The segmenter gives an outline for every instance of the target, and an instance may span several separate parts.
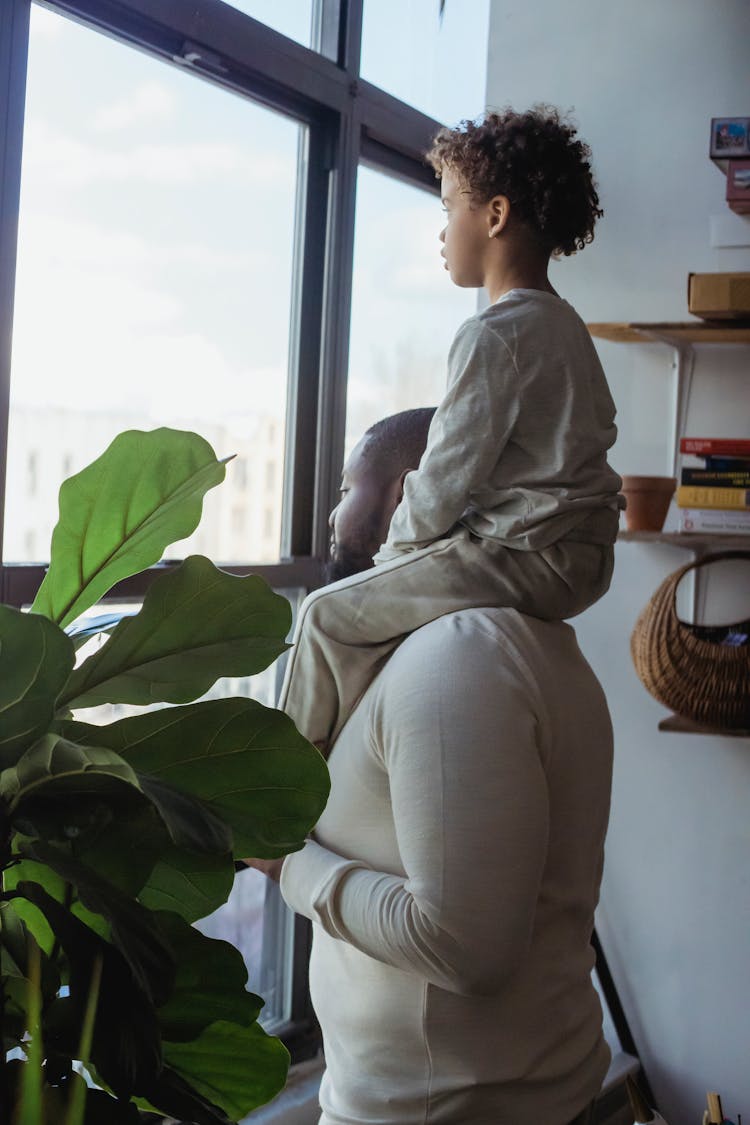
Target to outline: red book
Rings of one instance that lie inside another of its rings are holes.
[[[720,455],[732,457],[750,458],[750,439],[698,438],[681,437],[680,442],[680,452],[686,454],[715,456]]]

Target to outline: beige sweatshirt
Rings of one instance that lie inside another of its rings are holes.
[[[374,681],[344,728],[330,756],[332,794],[312,840],[283,863],[282,892],[289,905],[315,922],[310,977],[313,1002],[323,1030],[327,1069],[321,1088],[322,1125],[564,1125],[597,1093],[610,1055],[601,1033],[601,1010],[590,977],[594,957],[589,943],[599,886],[610,793],[612,738],[607,702],[568,625],[525,618],[511,609],[468,610],[442,617],[409,635]]]
[[[624,502],[618,495],[622,480],[607,463],[607,451],[616,440],[615,409],[599,359],[586,326],[569,303],[555,295],[537,290],[515,289],[461,325],[449,353],[447,391],[433,419],[426,449],[418,470],[406,476],[404,498],[393,516],[387,540],[375,558],[378,563],[446,536],[459,521],[481,538],[499,540],[518,549],[541,550],[557,541],[602,507],[617,512]]]

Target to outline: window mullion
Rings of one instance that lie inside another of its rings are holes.
[[[312,24],[311,46],[324,57],[337,64],[339,60],[339,45],[341,22],[341,0],[314,0]]]
[[[202,61],[198,50],[194,68],[205,77],[227,87],[251,92],[261,104],[280,106],[302,115],[315,104],[339,110],[348,98],[348,78],[334,62],[315,51],[295,42],[259,21],[218,0],[201,0],[200,5],[187,4],[182,0],[128,0],[124,4],[116,0],[54,0],[55,6],[61,12],[107,34],[115,32],[120,39],[158,54],[168,61],[183,63],[186,57],[195,54],[196,45],[208,52]]]
[[[21,173],[21,162],[30,8],[28,0],[7,0],[0,8],[0,559],[2,559],[10,389],[11,350]]]
[[[360,71],[361,48],[364,0],[341,0],[340,19],[339,64],[347,73],[352,80],[358,80]]]
[[[329,233],[324,296],[322,358],[319,390],[315,506],[313,517],[313,555],[325,557],[329,536],[328,517],[338,492],[344,448],[352,286],[356,192],[360,139],[360,123],[357,102],[354,98],[350,112],[341,118],[334,169],[331,174]]]
[[[321,356],[321,329],[326,251],[326,233],[329,222],[329,178],[331,170],[331,155],[335,141],[335,125],[330,119],[311,125],[300,149],[298,181],[293,305],[289,363],[290,381],[287,416],[287,442],[282,539],[282,555],[296,557],[313,555],[313,523],[317,429]]]

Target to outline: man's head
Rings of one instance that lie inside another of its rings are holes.
[[[590,149],[576,135],[576,128],[565,121],[555,109],[541,105],[521,114],[510,109],[488,113],[479,122],[463,121],[456,129],[441,128],[426,156],[442,183],[442,193],[448,221],[440,239],[445,243],[444,256],[453,281],[460,286],[480,287],[483,260],[491,250],[488,243],[500,234],[521,244],[524,250],[546,260],[552,255],[570,255],[592,241],[594,224],[602,213],[590,165]]]
[[[430,407],[405,411],[383,419],[367,430],[352,452],[343,469],[340,500],[329,517],[331,532],[330,560],[326,570],[327,581],[331,582],[366,570],[373,565],[373,556],[386,538],[391,518],[402,497],[404,480],[408,472],[417,468],[427,442],[427,435],[435,408]]]

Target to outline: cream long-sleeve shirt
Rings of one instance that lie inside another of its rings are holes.
[[[407,637],[363,697],[330,753],[332,795],[311,841],[284,862],[281,885],[287,903],[315,923],[310,976],[313,1001],[323,1032],[327,1068],[321,1087],[322,1125],[566,1125],[598,1091],[610,1058],[602,1036],[600,1003],[589,979],[594,959],[589,942],[600,881],[610,790],[612,732],[604,696],[568,625],[525,618],[513,609],[481,609],[445,615]]]
[[[460,522],[481,538],[498,540],[518,549],[541,550],[556,542],[601,508],[617,512],[624,502],[618,495],[622,480],[607,463],[607,451],[616,440],[615,406],[587,327],[569,303],[552,293],[516,288],[461,325],[450,350],[446,393],[436,412],[420,467],[406,478],[403,499],[393,517],[387,539],[376,556],[378,563],[446,536]]]

